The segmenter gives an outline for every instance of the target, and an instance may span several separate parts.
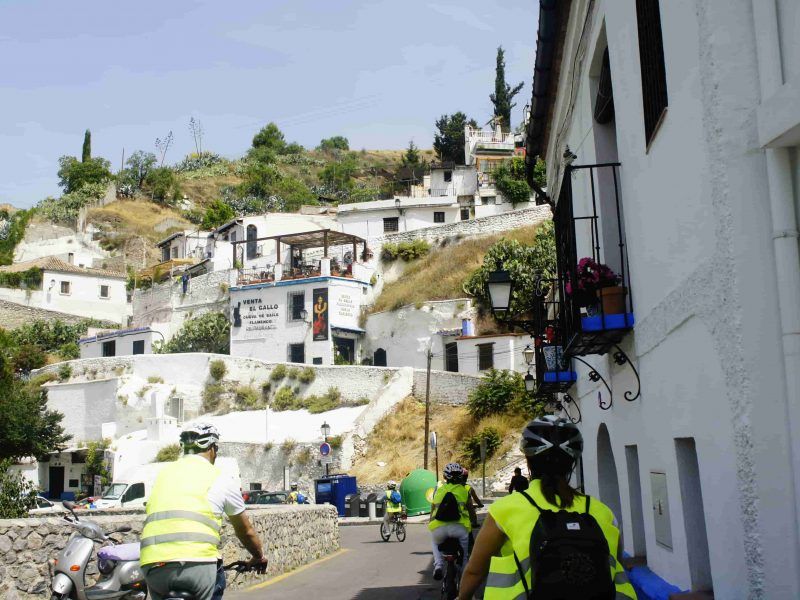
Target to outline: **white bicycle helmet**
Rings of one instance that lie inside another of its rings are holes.
[[[293,491],[297,491],[298,489],[298,485],[296,482],[292,482],[290,485],[290,490]]]
[[[462,466],[458,463],[449,463],[444,467],[443,472],[445,481],[457,481],[461,476],[463,472]]]
[[[551,415],[546,415],[529,422],[523,431],[520,449],[539,473],[562,474],[570,472],[581,456],[583,449],[583,438],[578,428],[569,420]]]
[[[189,425],[180,433],[180,441],[185,452],[203,452],[209,449],[213,445],[219,442],[220,435],[218,429],[212,424],[205,422],[197,422]]]
[[[392,490],[396,489],[397,485],[395,481],[391,480],[387,482],[387,488]]]

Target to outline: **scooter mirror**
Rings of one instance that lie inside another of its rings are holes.
[[[75,505],[73,502],[67,500],[63,500],[62,504],[72,515],[77,521],[77,516],[76,516],[74,511]]]
[[[115,533],[123,533],[130,532],[132,528],[129,526],[125,525],[120,527],[115,530]]]

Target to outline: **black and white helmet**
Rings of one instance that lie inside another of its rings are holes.
[[[392,490],[396,489],[397,484],[396,483],[394,480],[391,480],[387,482],[387,488]]]
[[[444,467],[443,472],[445,481],[455,481],[459,480],[463,472],[462,466],[458,463],[449,463]]]
[[[566,419],[552,415],[547,415],[533,420],[528,423],[523,431],[520,449],[526,457],[536,457],[546,453],[553,454],[553,450],[561,451],[570,458],[573,463],[579,459],[583,450],[583,439],[581,433],[573,423]]]
[[[212,424],[205,422],[197,422],[189,425],[180,433],[180,441],[185,451],[203,451],[207,450],[213,445],[219,442],[220,435],[218,429]]]

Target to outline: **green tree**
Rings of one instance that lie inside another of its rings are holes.
[[[303,204],[316,203],[316,197],[310,188],[301,180],[290,176],[281,178],[274,187],[274,194],[278,197],[283,200],[283,207],[286,212],[297,212]]]
[[[319,176],[320,180],[327,185],[332,187],[336,190],[349,190],[352,186],[352,181],[358,169],[358,164],[354,153],[350,153],[341,160],[329,163],[320,171]]]
[[[28,516],[28,511],[36,506],[35,498],[37,494],[36,487],[20,473],[11,470],[14,461],[3,458],[0,462],[0,519],[24,518]]]
[[[180,444],[176,443],[161,448],[156,455],[154,462],[172,462],[178,460],[181,455],[181,448]]]
[[[272,151],[276,154],[281,154],[287,145],[283,134],[274,122],[271,122],[261,129],[254,137],[252,141],[252,148],[257,149],[267,149]]]
[[[207,207],[202,222],[202,228],[208,230],[214,229],[230,221],[235,218],[234,210],[226,203],[221,200],[213,200]]]
[[[242,181],[236,189],[240,196],[253,196],[261,198],[267,198],[272,195],[275,184],[281,179],[281,175],[277,168],[272,164],[256,160],[249,160],[242,177]]]
[[[507,412],[514,406],[518,397],[526,393],[523,376],[515,371],[490,369],[483,376],[481,381],[475,389],[469,394],[467,408],[472,417],[480,419],[490,416]]]
[[[545,190],[547,185],[546,170],[546,165],[544,161],[539,157],[537,157],[534,167],[533,176],[533,180],[535,185],[541,189]]]
[[[82,150],[82,162],[85,163],[91,161],[91,133],[88,128],[85,132]]]
[[[347,138],[342,136],[333,136],[329,138],[322,139],[317,149],[324,152],[330,152],[336,150],[345,151],[349,151],[349,142]]]
[[[153,200],[163,204],[170,204],[175,202],[180,199],[181,193],[180,183],[176,175],[172,169],[168,167],[158,167],[150,170],[146,176],[144,181],[143,190],[150,194]]]
[[[494,117],[499,120],[503,131],[506,132],[510,131],[511,125],[511,110],[516,104],[512,102],[513,98],[520,92],[525,82],[521,82],[512,88],[506,81],[505,72],[505,68],[504,51],[502,47],[497,47],[496,64],[495,92],[490,95],[490,99],[494,107]]]
[[[465,164],[465,125],[477,128],[477,122],[473,119],[468,119],[465,113],[459,111],[451,115],[442,115],[435,124],[437,130],[434,136],[434,150],[439,160],[445,162],[453,162],[458,165]]]
[[[401,166],[413,168],[417,168],[423,165],[423,162],[418,148],[411,139],[407,148],[401,159]]]
[[[230,354],[229,346],[230,323],[227,317],[221,313],[208,313],[186,321],[176,335],[159,350],[160,353],[202,352],[224,354]]]
[[[525,161],[521,156],[516,156],[511,159],[500,164],[494,169],[493,174],[496,189],[509,201],[515,206],[520,203],[528,202],[530,199],[531,189],[527,182],[526,174]]]
[[[57,174],[59,178],[59,184],[63,189],[65,193],[69,193],[77,191],[88,184],[103,184],[110,180],[112,176],[110,169],[110,162],[100,157],[94,158],[90,158],[85,162],[78,161],[74,156],[62,156],[59,160],[59,169]]]
[[[0,388],[0,439],[4,441],[0,445],[0,459],[18,460],[24,457],[42,457],[55,450],[62,449],[71,436],[65,434],[62,424],[63,414],[47,409],[47,393],[33,384],[29,385],[17,378],[12,376],[7,359],[4,355],[1,360],[3,373]]]
[[[484,256],[483,264],[468,277],[464,284],[464,290],[475,298],[482,311],[487,312],[492,309],[487,286],[489,274],[497,270],[508,271],[514,283],[510,311],[511,315],[520,315],[530,310],[532,301],[537,290],[537,278],[552,279],[556,275],[556,256],[554,232],[552,221],[545,221],[538,228],[532,245],[525,245],[515,240],[502,239],[490,247]]]
[[[86,474],[93,478],[95,475],[99,475],[103,486],[107,485],[110,481],[110,472],[105,459],[105,450],[110,446],[110,440],[104,439],[102,440],[89,442],[87,447],[86,466]]]
[[[106,182],[96,182],[83,184],[79,189],[64,194],[59,198],[46,198],[37,205],[37,210],[41,216],[53,222],[74,225],[81,208],[94,201],[103,197],[106,191]]]
[[[133,189],[137,190],[141,189],[150,172],[156,167],[157,159],[154,153],[138,150],[129,157],[126,162],[127,168],[120,173],[120,183],[130,185]]]

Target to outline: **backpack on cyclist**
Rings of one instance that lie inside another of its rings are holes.
[[[455,496],[452,492],[448,491],[444,496],[437,508],[435,519],[444,522],[455,522],[460,520],[461,516],[458,502]]]
[[[400,504],[402,500],[402,496],[401,495],[397,490],[393,490],[390,495],[390,501],[395,504]]]
[[[616,592],[609,565],[610,550],[605,536],[599,524],[589,513],[590,497],[586,495],[586,510],[582,513],[570,512],[565,510],[553,511],[540,508],[524,490],[521,494],[538,510],[539,516],[531,535],[530,552],[532,586],[530,590],[526,589],[529,599],[544,600],[613,600]],[[518,562],[521,574],[525,583],[525,576]]]

